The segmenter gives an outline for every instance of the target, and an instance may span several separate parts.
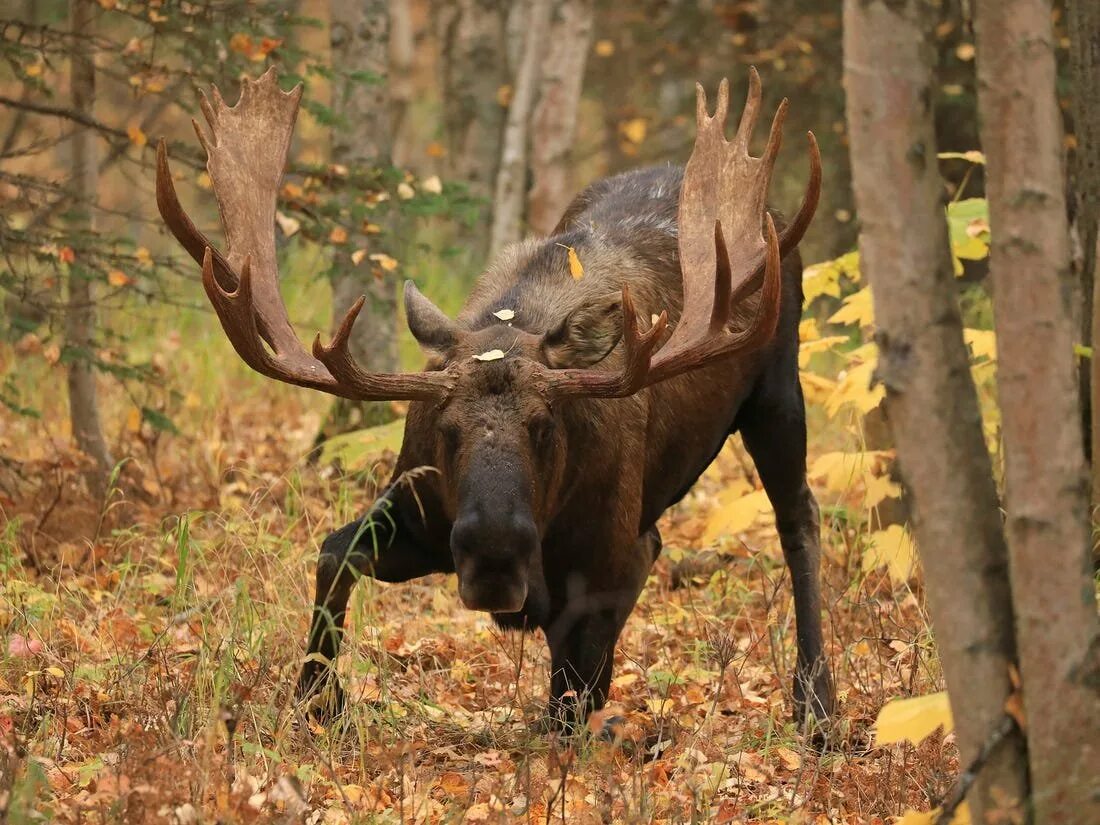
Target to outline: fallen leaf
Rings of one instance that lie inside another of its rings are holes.
[[[515,315],[514,311],[510,309],[501,309],[491,314],[500,320],[505,321],[510,321],[514,319]]]
[[[479,354],[473,356],[474,359],[479,361],[486,362],[504,359],[505,353],[499,349],[494,349],[489,351]]]
[[[421,189],[432,194],[441,194],[443,190],[442,182],[438,175],[434,175],[421,181]]]
[[[952,713],[948,696],[945,690],[928,695],[888,701],[879,712],[875,725],[875,745],[880,746],[905,741],[918,745],[929,735],[942,725],[946,734],[954,729]]]

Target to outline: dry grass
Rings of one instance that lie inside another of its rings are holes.
[[[620,642],[613,693],[613,710],[624,717],[618,742],[560,741],[535,731],[547,690],[547,656],[542,638],[501,633],[484,616],[461,609],[452,579],[434,577],[401,585],[361,584],[353,600],[350,640],[340,666],[353,700],[345,725],[324,730],[307,725],[290,696],[307,626],[313,561],[323,535],[369,503],[371,479],[342,477],[299,460],[317,416],[290,395],[266,396],[240,392],[228,414],[209,417],[191,437],[162,438],[155,463],[140,430],[121,446],[140,458],[123,473],[107,508],[97,510],[82,493],[78,461],[56,447],[6,468],[0,618],[6,646],[0,670],[0,732],[10,821],[166,822],[267,821],[277,816],[314,822],[589,822],[875,821],[939,800],[950,782],[955,748],[937,736],[918,748],[872,748],[869,727],[886,698],[935,689],[939,673],[919,592],[892,588],[882,575],[860,573],[858,529],[847,525],[838,506],[825,530],[829,649],[841,698],[838,743],[820,755],[789,721],[794,629],[791,595],[774,531],[764,524],[728,541],[719,553],[700,556],[696,547],[716,491],[746,472],[732,444],[689,499],[664,518],[667,548]],[[29,422],[12,421],[10,430],[36,437]],[[704,560],[687,575],[677,558]]]

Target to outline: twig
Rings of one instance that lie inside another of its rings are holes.
[[[1005,714],[990,734],[972,761],[960,775],[955,785],[943,804],[941,812],[937,818],[935,825],[950,825],[957,809],[963,801],[984,766],[994,751],[1016,727],[1016,722],[1012,716]]]

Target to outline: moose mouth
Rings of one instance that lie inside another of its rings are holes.
[[[528,593],[528,584],[525,578],[511,571],[505,572],[471,571],[469,575],[459,575],[459,596],[464,606],[468,609],[492,613],[516,613],[523,609]]]

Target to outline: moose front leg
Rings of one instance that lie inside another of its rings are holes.
[[[391,486],[374,504],[368,513],[331,534],[323,541],[316,572],[316,593],[305,661],[298,681],[297,696],[302,702],[318,698],[309,711],[320,719],[330,718],[342,712],[344,702],[343,692],[334,671],[335,661],[340,648],[348,602],[355,583],[364,575],[389,583],[402,582],[445,569],[446,561],[427,550],[402,521],[401,512],[396,500],[395,486]]]
[[[567,584],[567,596],[545,629],[551,654],[551,678],[548,723],[555,728],[568,728],[584,722],[590,712],[602,709],[606,703],[611,683],[615,648],[620,634],[639,596],[649,570],[662,548],[659,534],[655,527],[638,539],[619,560],[601,571],[600,581],[617,583],[621,589],[610,591],[592,589],[582,576],[576,574]]]

